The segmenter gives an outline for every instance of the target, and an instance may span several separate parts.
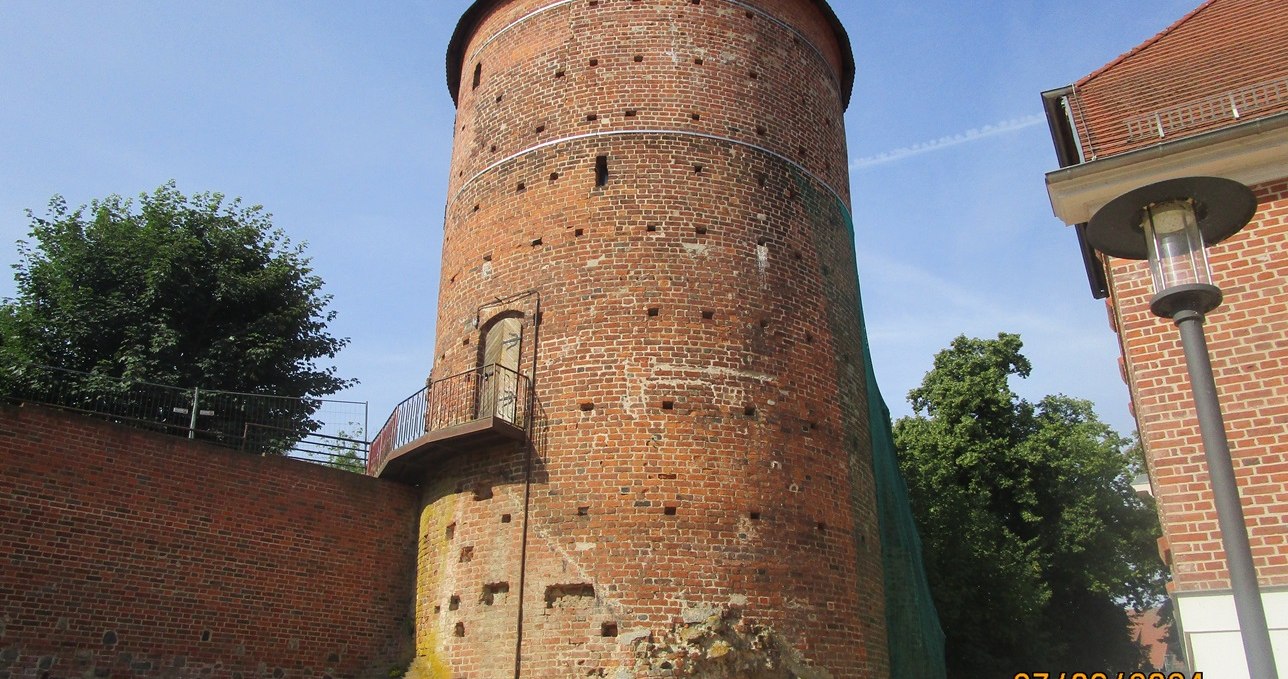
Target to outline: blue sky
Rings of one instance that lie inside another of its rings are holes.
[[[182,192],[217,191],[265,206],[294,241],[305,241],[339,315],[331,331],[352,341],[335,362],[341,375],[362,380],[342,396],[371,403],[371,429],[377,428],[394,404],[422,386],[431,364],[442,221],[454,109],[445,85],[444,53],[452,28],[469,1],[245,2],[0,0],[0,266],[18,261],[13,243],[27,234],[26,208],[41,213],[53,193],[77,205],[108,194],[137,195],[174,178]],[[1035,370],[1018,388],[1028,398],[1057,392],[1094,400],[1102,417],[1124,433],[1134,430],[1103,304],[1090,297],[1072,233],[1051,215],[1042,176],[1056,165],[1038,93],[1070,83],[1151,36],[1193,8],[1200,0],[1028,0],[889,2],[833,0],[833,5],[852,37],[858,70],[854,96],[846,117],[860,275],[877,376],[895,416],[910,413],[904,397],[954,336],[1019,332]],[[12,277],[2,275],[0,298],[14,294]]]

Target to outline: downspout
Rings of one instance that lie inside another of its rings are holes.
[[[530,504],[533,468],[533,457],[535,453],[535,418],[534,413],[536,377],[538,361],[539,336],[541,321],[541,301],[539,291],[532,291],[536,298],[533,320],[532,361],[526,405],[527,431],[525,446],[525,455],[523,515],[518,588],[518,607],[516,625],[516,638],[514,672],[514,679],[520,679],[521,673],[526,571],[530,514]]]
[[[1048,91],[1042,93],[1044,109],[1059,165],[1062,169],[1085,161],[1077,133],[1075,117],[1070,109],[1070,99],[1076,96],[1075,86],[1071,85],[1066,87]],[[1093,298],[1104,299],[1109,295],[1107,274],[1102,261],[1086,241],[1085,234],[1086,223],[1074,225],[1080,252]]]

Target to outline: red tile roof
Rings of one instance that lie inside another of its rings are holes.
[[[1165,30],[1074,84],[1071,105],[1084,155],[1089,161],[1234,125],[1288,110],[1288,0],[1208,0]]]
[[[1140,612],[1128,611],[1132,635],[1145,650],[1148,655],[1149,668],[1162,669],[1165,664],[1167,652],[1166,638],[1170,630],[1170,624],[1159,627],[1160,619],[1160,611],[1156,608]]]

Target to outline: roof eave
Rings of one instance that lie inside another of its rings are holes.
[[[1286,173],[1282,160],[1288,153],[1288,112],[1281,112],[1228,127],[1055,170],[1046,175],[1047,188],[1054,214],[1066,224],[1076,224],[1088,221],[1097,210],[1118,196],[1138,187],[1167,179],[1190,176],[1212,176],[1232,179],[1250,186],[1283,178]]]

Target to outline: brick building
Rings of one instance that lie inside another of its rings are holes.
[[[448,51],[448,83],[458,109],[446,215],[435,358],[428,388],[395,412],[373,451],[373,472],[421,485],[420,539],[416,612],[417,665],[434,676],[611,676],[883,677],[888,671],[881,550],[868,425],[868,402],[842,118],[855,74],[848,36],[823,0],[479,0],[464,13]]]
[[[1207,335],[1263,599],[1282,675],[1288,668],[1288,466],[1288,4],[1278,0],[1209,0],[1157,35],[1070,86],[1043,94],[1061,168],[1046,175],[1055,215],[1077,228],[1094,294],[1107,298],[1110,326],[1120,337],[1122,371],[1129,390],[1164,533],[1161,548],[1173,571],[1172,592],[1191,668],[1224,677],[1247,676],[1197,421],[1194,416],[1179,334],[1171,322],[1151,314],[1152,287],[1146,262],[1111,258],[1089,249],[1081,237],[1085,224],[1102,205],[1134,188],[1177,177],[1214,176],[1237,180],[1255,191],[1259,209],[1246,229],[1209,250],[1214,281],[1224,292],[1225,302],[1207,316]]]

